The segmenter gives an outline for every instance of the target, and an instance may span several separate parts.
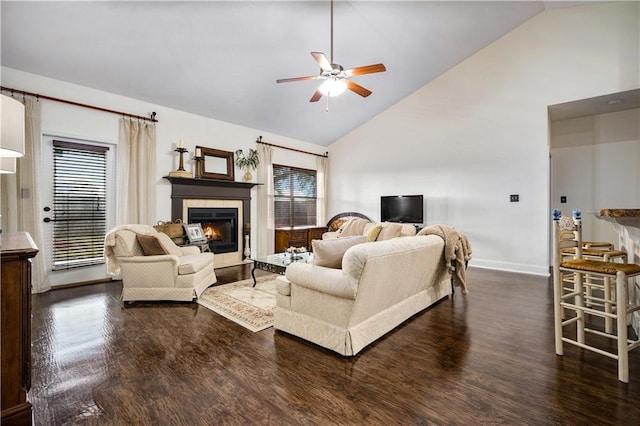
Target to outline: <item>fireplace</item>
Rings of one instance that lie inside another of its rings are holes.
[[[211,251],[216,254],[229,253],[238,251],[238,208],[220,208],[214,207],[210,208],[198,207],[189,207],[187,212],[188,214],[188,223],[200,223],[208,242]]]
[[[234,252],[227,252],[215,255],[215,264],[216,268],[243,264],[243,234],[244,224],[251,224],[251,190],[258,183],[216,180],[203,178],[199,179],[166,176],[165,178],[171,183],[171,220],[181,219],[184,223],[189,221],[189,209],[210,208],[237,209],[237,219],[235,224],[237,228],[236,237],[238,250]]]

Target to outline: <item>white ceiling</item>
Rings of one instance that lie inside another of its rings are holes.
[[[546,8],[576,4],[529,1],[466,2],[450,1],[336,1],[334,15],[334,60],[346,68],[383,62],[388,72],[354,77],[355,81],[374,92],[366,99],[350,92],[331,100],[327,114],[324,99],[317,103],[308,102],[319,82],[311,81],[275,84],[277,78],[317,75],[319,69],[309,52],[320,51],[330,54],[330,3],[309,1],[98,2],[1,2],[1,58],[3,66],[90,87],[252,128],[326,146],[362,124]]]

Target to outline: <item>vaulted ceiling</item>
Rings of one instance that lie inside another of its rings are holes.
[[[354,81],[374,92],[367,99],[350,92],[330,100],[327,113],[325,98],[316,104],[308,101],[318,85],[317,81],[276,84],[275,79],[319,74],[319,67],[310,54],[312,50],[330,53],[330,2],[298,1],[102,2],[23,2],[1,1],[1,58],[3,66],[85,86],[321,145],[327,145],[364,123],[548,7],[565,6],[569,4],[532,1],[461,2],[455,1],[336,1],[334,13],[334,60],[346,68],[383,62],[387,72],[353,77]]]

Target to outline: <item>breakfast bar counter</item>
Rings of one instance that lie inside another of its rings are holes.
[[[596,218],[611,222],[619,236],[619,247],[628,253],[628,262],[633,263],[640,263],[640,209],[602,209]],[[632,324],[636,333],[640,334],[640,312],[635,312],[632,317]],[[630,297],[633,301],[640,297],[640,292],[635,291],[635,286],[630,288]]]
[[[615,224],[616,223],[622,226],[631,226],[636,228],[640,228],[640,209],[602,209],[597,217],[601,219],[606,220]]]

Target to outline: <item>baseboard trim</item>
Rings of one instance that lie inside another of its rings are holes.
[[[549,265],[541,266],[505,262],[501,262],[479,259],[473,259],[469,262],[469,266],[477,267],[479,268],[496,270],[510,272],[514,272],[545,277],[550,277]]]
[[[70,288],[97,284],[108,283],[114,281],[118,281],[111,278],[105,278],[101,279],[93,280],[64,284],[51,286],[51,290],[56,290]]]

